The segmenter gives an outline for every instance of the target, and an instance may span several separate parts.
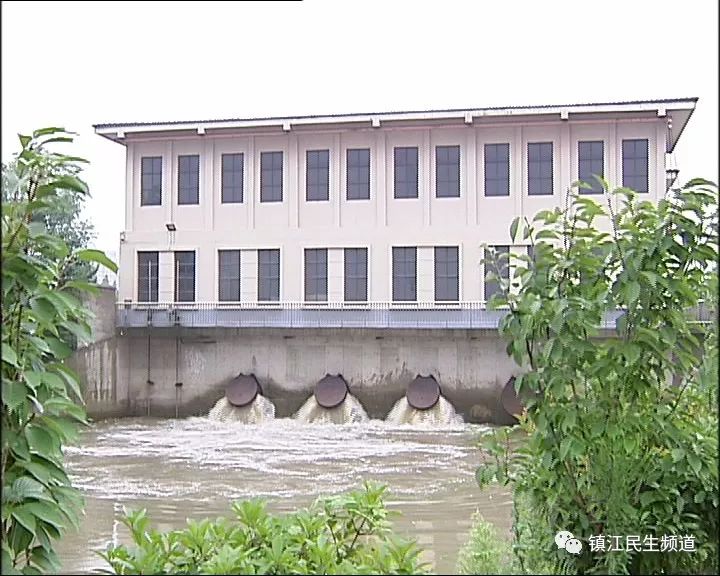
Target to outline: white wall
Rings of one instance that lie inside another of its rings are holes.
[[[611,185],[622,185],[621,141],[626,138],[649,138],[649,200],[658,201],[665,193],[665,118],[612,121],[557,121],[454,127],[356,129],[290,132],[284,135],[252,134],[129,141],[128,146],[126,234],[121,248],[120,299],[137,299],[137,250],[196,250],[197,301],[217,301],[217,249],[242,248],[242,298],[253,301],[257,291],[257,248],[281,249],[281,300],[302,300],[303,294],[304,247],[338,248],[329,254],[329,300],[342,300],[342,247],[369,247],[369,300],[386,301],[391,300],[391,249],[394,245],[426,247],[418,252],[418,299],[433,299],[432,256],[432,246],[460,246],[460,295],[465,301],[482,300],[481,243],[510,244],[508,228],[515,215],[532,216],[539,211],[562,203],[567,186],[577,178],[577,141],[585,139],[602,139],[605,143],[605,175]],[[534,197],[527,196],[527,142],[553,141],[554,185],[552,196]],[[484,143],[510,142],[510,195],[506,197],[484,197]],[[435,198],[434,147],[453,144],[461,145],[461,198]],[[393,149],[396,145],[419,147],[419,197],[415,199],[394,199]],[[328,202],[305,202],[305,151],[320,148],[330,149],[330,198]],[[371,148],[371,200],[346,200],[346,149],[357,147]],[[242,204],[222,204],[220,182],[221,153],[240,152],[244,154],[244,200]],[[283,202],[260,203],[260,152],[283,150]],[[200,205],[177,206],[177,155],[200,154]],[[163,156],[163,206],[140,206],[140,165],[142,156]],[[161,278],[161,299],[172,293],[172,280]],[[173,221],[178,228],[172,239],[164,226]]]

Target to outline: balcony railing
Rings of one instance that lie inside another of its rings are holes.
[[[500,319],[507,314],[506,310],[488,310],[483,301],[471,301],[450,303],[420,302],[379,302],[357,303],[335,302],[319,303],[297,302],[238,302],[148,303],[125,301],[117,304],[117,326],[121,328],[170,327],[187,327],[208,328],[215,327],[238,328],[392,328],[449,329],[497,329]],[[607,312],[601,328],[614,329],[616,319],[622,314],[621,310]]]

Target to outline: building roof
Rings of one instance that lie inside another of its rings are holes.
[[[340,114],[290,116],[149,122],[104,123],[93,126],[97,134],[119,143],[126,143],[128,134],[138,137],[151,137],[194,134],[223,133],[230,131],[242,131],[273,130],[277,132],[289,132],[295,129],[339,126],[359,128],[378,128],[382,125],[391,126],[430,123],[453,123],[471,125],[511,117],[514,121],[537,119],[541,117],[556,116],[563,120],[576,119],[580,120],[600,117],[615,118],[645,116],[668,117],[669,123],[668,153],[674,148],[698,101],[697,97],[684,98],[577,104],[559,104],[474,108],[441,109],[437,110],[369,112]]]

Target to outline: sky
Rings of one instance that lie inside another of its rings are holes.
[[[93,194],[84,211],[97,229],[96,247],[117,253],[124,222],[125,147],[94,135],[93,123],[181,120],[447,108],[580,103],[698,96],[698,106],[674,152],[681,182],[699,176],[718,182],[718,0],[599,0],[412,1],[364,0],[360,2],[309,0],[301,2],[2,2],[2,160],[7,161],[18,149],[17,135],[44,126],[61,126],[78,133],[73,153],[91,160],[84,176]]]

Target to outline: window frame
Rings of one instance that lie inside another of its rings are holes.
[[[174,302],[179,303],[191,303],[196,301],[197,293],[197,256],[195,250],[178,250],[173,252],[174,264]],[[192,276],[186,273],[181,275],[181,266],[189,267],[191,262],[182,262],[178,260],[180,256],[184,257],[188,255],[192,255]],[[181,287],[181,282],[192,281],[192,299],[187,299],[182,293],[190,291],[185,287]],[[182,294],[183,298],[180,297]]]
[[[283,182],[284,170],[284,150],[266,150],[260,152],[260,203],[282,203],[284,199],[284,186]],[[272,163],[267,167],[263,166],[266,158]],[[272,177],[272,183],[268,183],[266,174]],[[279,184],[275,181],[279,171]],[[279,157],[279,166],[275,165]],[[279,191],[279,198],[275,193]]]
[[[243,152],[226,152],[220,154],[220,160],[221,172],[220,176],[221,204],[240,204],[244,203],[244,168],[245,160]],[[229,171],[231,175],[234,183],[230,186],[226,181],[226,177]],[[232,159],[232,163],[230,171],[226,170],[226,159]],[[236,163],[239,158],[239,171]],[[239,179],[239,186],[236,179]]]
[[[141,156],[140,163],[140,206],[162,206],[162,201],[163,160],[163,156]],[[146,161],[152,163],[151,169],[146,173]],[[145,186],[146,176],[151,180],[149,187]],[[159,164],[159,171],[155,170]],[[155,198],[154,194],[157,194],[157,198]],[[157,185],[157,190],[154,189]]]
[[[199,205],[200,171],[200,154],[177,154],[177,205]],[[183,161],[192,163],[188,166],[183,166]],[[196,163],[196,167],[191,164]]]
[[[528,196],[552,196],[554,193],[554,141],[535,141],[533,142],[527,142],[527,190]],[[549,164],[549,176],[543,176],[543,166],[547,167]],[[539,175],[533,175],[533,167],[536,166]],[[533,158],[533,151],[537,150],[538,157]],[[534,184],[540,191],[533,192]],[[549,159],[546,152],[548,146],[549,148]]]
[[[435,302],[460,302],[460,251],[459,246],[434,246],[434,298]],[[455,297],[448,297],[445,295],[439,295],[439,288],[455,288],[452,290],[448,290],[448,294]],[[453,258],[446,258],[444,261],[439,258],[440,255],[451,255],[454,250],[454,271],[452,268]],[[450,283],[454,278],[454,287]]]
[[[304,292],[303,290],[304,302],[310,302],[315,303],[328,301],[328,248],[305,248],[303,262]]]
[[[487,274],[492,271],[489,270],[487,264],[484,264],[483,269],[483,300],[486,306],[494,294],[500,292],[500,287],[498,280],[487,281]],[[507,254],[508,256],[501,271],[501,277],[506,280],[510,280],[510,245],[494,245],[490,247],[495,249],[496,254]],[[492,293],[488,295],[488,288],[489,286],[493,287]],[[489,252],[486,248],[485,254],[485,258],[489,258]]]
[[[593,175],[596,174],[604,179],[605,175],[605,141],[601,139],[593,140],[577,140],[577,180],[586,182],[592,186],[590,190],[581,186],[578,191],[582,195],[599,195],[603,193],[603,189],[601,185]],[[589,144],[590,148],[590,158],[583,158],[581,154],[581,149],[586,149]],[[594,152],[599,144],[601,152],[600,158],[595,157]],[[594,168],[599,163],[602,171],[598,174]],[[587,169],[587,174],[584,173],[583,166],[589,164],[591,167]]]
[[[630,188],[639,194],[645,194],[649,193],[650,155],[649,138],[623,138],[621,145],[622,181],[624,187]],[[626,161],[632,161],[633,167],[637,167],[638,161],[644,161],[645,170],[644,174],[635,172],[629,175],[626,165]],[[631,179],[634,181],[643,178],[644,189],[640,190],[629,181]],[[645,152],[644,156],[637,156],[637,150],[638,143],[643,143],[645,147]],[[633,155],[630,157],[626,157],[626,144],[633,143]]]
[[[242,258],[240,249],[218,249],[218,302],[240,302],[242,298]],[[235,266],[236,263],[236,270],[231,270],[237,274],[233,274],[223,277],[223,270],[230,266]],[[236,258],[237,262],[223,263],[224,256],[228,258]],[[223,282],[228,283],[232,289],[223,290]],[[237,298],[224,297],[227,293]]]
[[[281,262],[282,264],[280,249],[276,248],[271,248],[267,249],[257,249],[257,302],[279,302],[281,295]],[[261,256],[265,255],[270,256],[277,254],[277,263],[273,262],[272,259],[268,262],[262,262]],[[262,275],[263,266],[267,267],[272,272],[277,271],[277,275],[271,273],[266,277]],[[263,298],[263,287],[268,288],[268,292],[271,298]],[[277,297],[273,299],[274,293],[274,283],[277,283]],[[267,283],[267,286],[263,286],[263,282]]]
[[[306,192],[306,202],[326,202],[330,200],[330,149],[308,149],[305,154]]]
[[[343,289],[345,302],[368,302],[368,270],[369,252],[367,247],[351,247],[349,248],[344,248],[343,257],[343,280],[344,284]],[[356,261],[350,262],[349,254],[359,254],[364,253],[364,262]],[[353,297],[355,294],[349,294],[351,291],[365,297]],[[358,289],[361,285],[363,289]]]
[[[393,146],[393,195],[394,199],[419,199],[419,146]],[[414,180],[412,179],[413,165],[411,160],[408,160],[408,154],[412,155],[414,152]],[[403,174],[403,179],[398,175]],[[407,191],[402,187],[407,187]]]
[[[392,301],[400,303],[405,302],[417,302],[417,246],[393,246],[391,254],[392,261],[391,268],[391,279],[392,285],[391,287]],[[412,298],[398,297],[400,292],[400,284],[395,280],[402,279],[408,279],[413,278],[413,284]],[[411,259],[406,259],[402,262],[396,260],[396,254],[405,256],[409,254],[413,255],[412,260],[414,264],[413,274],[403,271],[402,275],[398,269],[400,264],[404,265],[408,265]]]
[[[461,198],[461,172],[462,152],[461,145],[457,144],[435,145],[435,198]],[[450,156],[451,151],[453,153],[457,152],[457,160],[452,160],[444,158],[440,158],[441,152]],[[440,170],[445,168],[452,177],[444,177],[445,170]]]
[[[371,148],[346,148],[346,200],[350,201],[361,200],[370,200],[371,196]],[[363,164],[359,162],[351,161],[351,154],[354,155],[361,152],[367,154],[367,165]],[[355,170],[365,176],[366,169],[367,183],[361,180],[353,181],[351,176]],[[362,190],[363,194],[352,193],[353,190]]]
[[[483,146],[483,171],[484,197],[510,197],[510,175],[511,147],[509,142],[486,142]],[[498,193],[495,187],[500,182],[506,182],[505,190]],[[507,158],[497,160],[500,149],[507,150]],[[497,171],[504,166],[504,177],[497,176]],[[495,173],[491,177],[489,168],[492,164]],[[490,158],[489,151],[492,151],[492,158]]]
[[[155,303],[159,302],[159,251],[144,251],[137,251],[137,286],[137,301],[141,303]],[[142,273],[143,262],[142,261],[143,256],[154,256],[154,261],[147,261],[147,267],[148,273],[147,277],[148,281],[148,299],[143,299],[141,296],[145,290],[140,288],[143,284],[142,280],[145,278]],[[155,276],[152,275],[154,270]]]

